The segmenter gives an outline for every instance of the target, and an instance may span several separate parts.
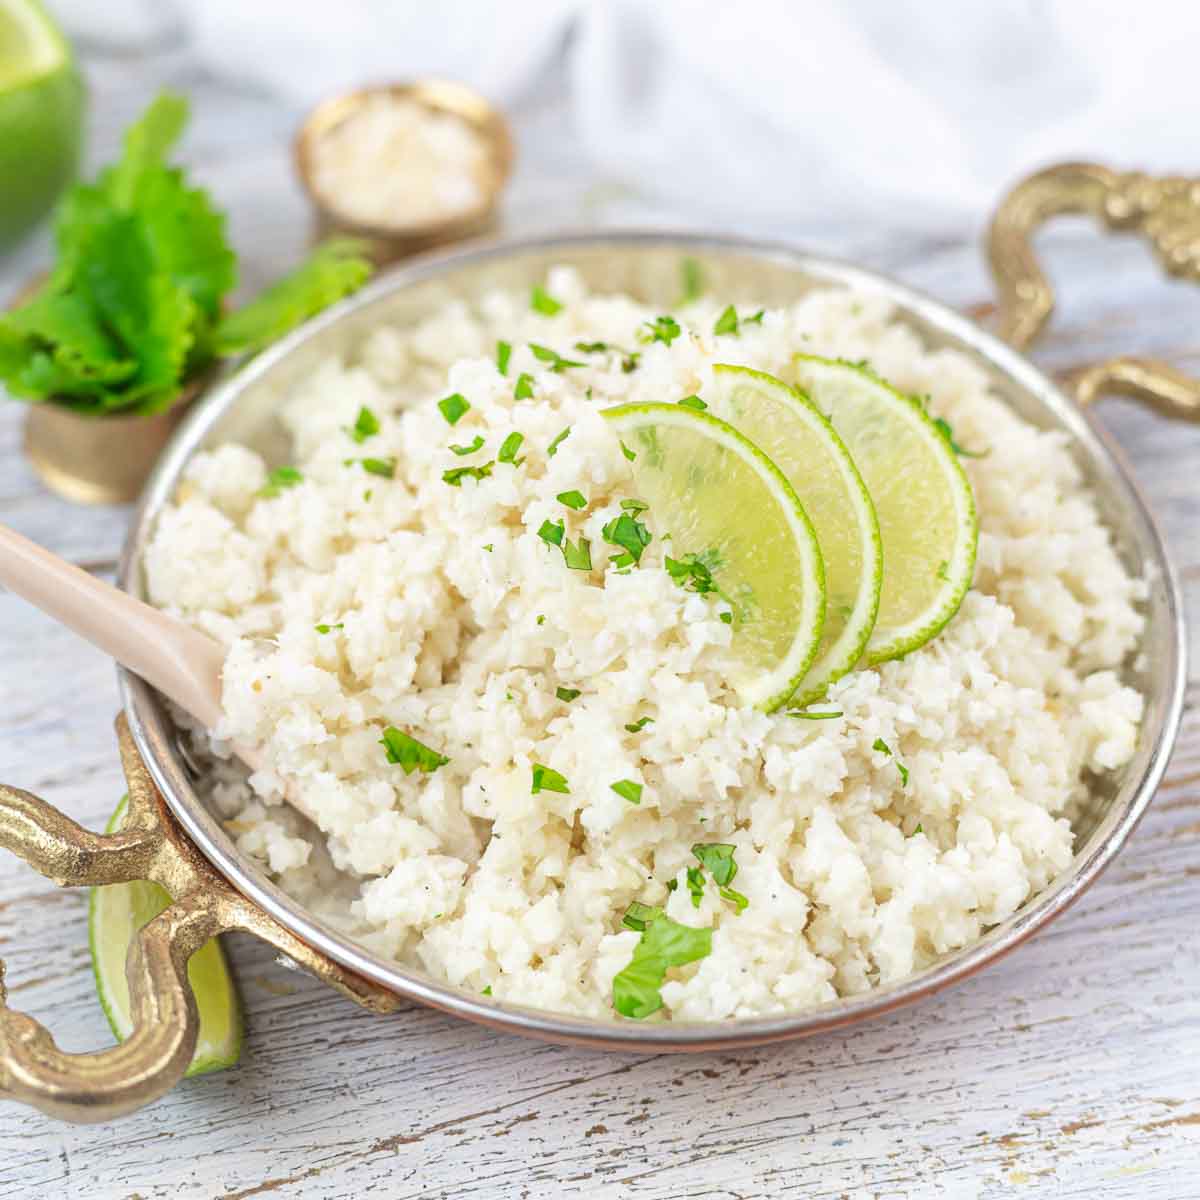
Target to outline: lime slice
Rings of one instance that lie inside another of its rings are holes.
[[[145,880],[91,888],[89,904],[89,945],[100,1004],[118,1041],[126,1040],[133,1028],[125,966],[128,948],[136,933],[170,904],[172,898],[160,885]],[[215,937],[194,954],[188,964],[188,976],[201,1020],[194,1057],[186,1073],[189,1077],[233,1066],[239,1061],[243,1036],[241,1004],[219,942]],[[109,821],[105,832],[113,832],[122,826],[127,801],[124,797]]]
[[[622,406],[604,411],[632,459],[638,497],[648,504],[654,530],[667,541],[667,554],[681,562],[691,553],[710,569],[718,590],[733,608],[733,647],[740,665],[730,680],[744,701],[769,711],[786,701],[808,669],[820,643],[825,607],[824,568],[815,533],[790,483],[766,455],[730,425],[706,413],[678,405],[653,403]]]
[[[822,697],[830,684],[848,672],[860,658],[871,635],[879,606],[883,569],[879,528],[871,498],[848,452],[828,420],[806,398],[771,375],[740,366],[716,364],[713,390],[704,394],[710,412],[732,424],[773,460],[790,481],[815,529],[824,564],[826,584],[826,621],[818,653],[791,702],[804,705]]]
[[[929,641],[944,627],[958,609],[972,581],[979,527],[970,485],[952,447],[917,400],[894,389],[862,366],[799,354],[793,358],[797,384],[831,420],[853,458],[874,503],[880,528],[884,560],[883,585],[875,628],[866,648],[866,661],[871,664],[903,656]]]
[[[77,169],[83,132],[84,91],[68,45],[39,0],[0,0],[0,248],[17,238],[45,214]]]

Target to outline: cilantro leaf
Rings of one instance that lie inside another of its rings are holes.
[[[653,723],[653,719],[647,716],[643,716],[635,722],[625,724],[624,727],[626,731],[633,733],[639,732],[648,725]]]
[[[272,469],[268,474],[266,483],[256,494],[261,497],[268,498],[278,497],[282,491],[295,486],[303,480],[303,474],[297,469],[290,466],[283,466]]]
[[[786,713],[790,718],[805,720],[816,721],[833,719],[842,717],[845,714],[839,710],[833,710],[817,712],[813,712],[805,710],[790,710]]]
[[[455,392],[438,401],[437,406],[447,423],[452,426],[456,425],[463,415],[470,410],[471,405],[462,394]]]
[[[556,351],[541,345],[530,343],[529,348],[536,358],[540,361],[548,364],[553,372],[560,373],[568,368],[586,366],[582,362],[566,359],[559,355]]]
[[[361,444],[371,437],[379,433],[381,426],[378,418],[372,410],[364,406],[359,411],[354,425],[349,431],[352,438],[357,444]]]
[[[729,305],[722,311],[714,325],[713,331],[714,335],[737,334],[739,324],[736,310],[733,305]]]
[[[590,543],[588,539],[581,536],[574,545],[569,539],[564,539],[561,547],[566,565],[569,569],[588,571],[592,570],[592,562],[590,552]]]
[[[332,304],[357,290],[371,274],[371,264],[364,255],[362,243],[351,239],[331,239],[317,246],[305,262],[266,288],[257,298],[220,320],[214,334],[214,349],[219,355],[258,351]]]
[[[620,446],[623,454],[626,459],[631,462],[636,460],[637,456],[636,452],[631,449],[621,439]]]
[[[669,346],[682,332],[680,325],[672,316],[664,315],[656,318],[651,322],[643,322],[643,328],[639,335],[639,340],[646,343],[661,342]]]
[[[525,399],[529,399],[533,397],[533,389],[532,387],[533,379],[531,375],[527,373],[521,373],[518,377],[514,392],[514,398],[518,400]]]
[[[644,932],[650,923],[664,915],[663,911],[660,907],[647,905],[639,901],[632,901],[622,918],[622,924],[627,928],[639,932]]]
[[[386,458],[375,458],[367,457],[359,459],[352,458],[344,460],[344,465],[349,466],[359,463],[367,473],[384,478],[391,479],[395,478],[395,471],[398,459],[392,455]]]
[[[467,445],[461,445],[451,444],[448,448],[457,456],[462,457],[475,453],[484,446],[484,438],[480,435],[476,435],[472,442]]]
[[[554,316],[562,310],[563,304],[551,295],[540,285],[534,285],[531,291],[531,309],[539,314],[547,316]]]
[[[638,564],[645,548],[653,538],[647,527],[628,512],[622,512],[620,516],[605,524],[602,529],[602,538],[609,544],[619,546],[629,557],[630,563]]]
[[[709,406],[698,396],[693,394],[685,397],[678,401],[679,405],[691,408],[700,411],[706,410]]]
[[[498,371],[502,375],[507,376],[509,363],[511,357],[512,349],[511,344],[506,341],[501,340],[497,342],[496,353],[496,363]]]
[[[558,434],[547,447],[547,456],[552,457],[556,454],[558,447],[569,435],[571,427],[567,427]]]
[[[464,478],[469,478],[480,481],[491,476],[494,465],[493,460],[481,466],[463,466],[445,470],[442,475],[442,480],[451,486],[460,487]]]
[[[693,844],[692,853],[709,872],[718,886],[728,886],[736,876],[738,868],[734,858],[736,847],[731,844],[717,843]]]
[[[569,688],[561,686],[557,686],[555,694],[558,699],[568,703],[577,698],[582,692],[578,689]]]
[[[948,443],[955,454],[961,457],[972,458],[984,458],[990,454],[990,450],[980,451],[971,451],[964,448],[957,443],[954,437],[953,430],[948,421],[941,417],[935,417],[932,422]]]
[[[692,904],[694,908],[699,908],[702,903],[705,885],[703,873],[699,868],[689,867],[686,873],[686,881]]]
[[[411,775],[414,770],[419,770],[423,773],[432,773],[450,761],[448,757],[436,752],[408,734],[392,726],[387,726],[379,743],[384,746],[388,763],[400,765],[406,775]]]
[[[587,507],[588,501],[578,490],[569,490],[557,494],[556,499],[564,505],[574,510],[578,511]]]
[[[629,512],[635,514],[648,510],[649,506],[646,502],[635,498],[627,498],[620,502],[621,509]]]
[[[719,894],[722,898],[735,904],[738,915],[749,905],[749,901],[747,897],[741,893],[729,887],[721,886],[719,889]]]
[[[886,742],[880,737],[877,737],[872,745],[872,749],[891,757],[893,752]]]
[[[643,789],[643,784],[630,780],[620,780],[610,785],[612,791],[622,798],[635,805],[639,805]]]
[[[685,926],[664,915],[650,920],[633,953],[630,963],[615,976],[613,982],[613,1000],[616,1011],[627,1018],[644,1019],[660,1009],[663,1003],[660,989],[668,969],[698,961],[712,952],[712,929]]]
[[[538,531],[538,537],[549,544],[555,546],[561,546],[565,535],[565,526],[562,520],[554,522],[544,520]]]
[[[550,768],[540,764],[534,763],[532,767],[532,777],[531,794],[535,795],[542,791],[548,791],[565,794],[569,794],[569,786],[564,776]]]
[[[514,431],[505,438],[498,452],[497,461],[501,463],[507,463],[517,467],[523,462],[525,458],[517,458],[516,454],[524,440],[524,435]]]
[[[314,627],[316,632],[323,635],[335,630],[339,631],[345,628],[344,623],[328,624],[322,623]]]

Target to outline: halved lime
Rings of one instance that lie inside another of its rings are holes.
[[[125,965],[129,944],[140,929],[170,904],[170,896],[160,885],[145,880],[91,888],[89,903],[89,944],[99,1000],[115,1037],[123,1042],[133,1029]],[[188,964],[188,976],[200,1017],[199,1035],[193,1058],[186,1075],[193,1076],[234,1066],[239,1060],[243,1037],[242,1007],[218,939],[214,938],[194,954]],[[107,824],[106,832],[115,832],[123,823],[127,800],[123,798]]]
[[[820,644],[825,608],[824,568],[815,533],[801,503],[785,476],[760,449],[727,423],[706,413],[674,404],[649,403],[619,406],[605,411],[633,462],[638,497],[650,505],[648,519],[658,536],[669,539],[666,551],[678,564],[694,555],[733,609],[733,645],[740,665],[731,681],[744,701],[769,711],[787,700],[810,666]]]
[[[84,91],[68,45],[39,0],[0,0],[0,249],[24,232],[45,214],[78,168],[83,129]]]
[[[711,413],[729,422],[764,452],[787,477],[814,526],[824,562],[826,585],[826,620],[818,654],[791,701],[804,705],[822,697],[830,684],[848,672],[860,658],[871,635],[879,606],[883,571],[879,528],[871,498],[846,448],[828,420],[804,396],[771,375],[740,366],[717,364],[714,369],[714,387],[703,396]]]
[[[872,664],[903,656],[935,637],[957,611],[972,581],[979,526],[970,484],[950,444],[917,399],[897,391],[864,366],[800,354],[793,358],[797,384],[830,420],[852,456],[874,503],[881,533],[884,564],[881,598],[875,628],[866,648],[866,661]]]

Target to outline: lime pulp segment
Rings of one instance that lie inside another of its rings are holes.
[[[148,880],[92,887],[89,900],[89,945],[99,1000],[114,1035],[120,1042],[129,1037],[133,1029],[128,983],[125,972],[127,951],[138,931],[171,903],[170,895],[159,885]],[[230,1067],[239,1061],[243,1035],[241,1005],[220,942],[214,937],[192,956],[188,964],[188,977],[200,1017],[198,1041],[187,1073],[188,1077]],[[107,825],[106,832],[115,832],[123,822],[127,801],[123,799]]]
[[[732,683],[744,701],[769,711],[786,701],[811,664],[819,646],[824,619],[825,587],[822,557],[812,525],[788,480],[761,450],[724,421],[686,406],[653,403],[618,406],[603,412],[631,454],[638,496],[650,505],[648,517],[657,537],[669,539],[665,553],[678,560],[695,553],[712,569],[713,579],[734,610],[732,646],[740,665]]]
[[[866,660],[870,665],[905,655],[935,637],[957,611],[972,581],[978,534],[978,524],[971,487],[952,447],[919,401],[892,388],[864,366],[798,354],[793,360],[796,382],[823,414],[827,414],[851,455],[873,501],[878,518],[883,552],[882,590],[875,628],[866,648]]]
[[[883,567],[879,528],[871,498],[846,448],[828,420],[804,396],[771,375],[740,366],[716,364],[713,391],[704,395],[711,412],[734,426],[769,457],[790,481],[815,529],[825,569],[826,591],[826,620],[818,654],[792,699],[795,704],[807,704],[822,697],[830,684],[848,672],[861,657],[874,627],[880,599]]]

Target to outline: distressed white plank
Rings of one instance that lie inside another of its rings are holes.
[[[535,1045],[414,1007],[373,1019],[309,980],[281,971],[257,943],[235,938],[230,946],[246,1002],[249,1039],[240,1069],[187,1082],[153,1108],[112,1126],[74,1129],[0,1103],[0,1198],[224,1197],[639,1197],[1011,1197],[1027,1193],[1167,1200],[1193,1194],[1200,1157],[1200,1100],[1194,1063],[1200,1048],[1200,717],[1191,713],[1164,789],[1118,863],[1060,922],[1002,964],[916,1009],[812,1042],[701,1057],[614,1056]],[[93,827],[102,824],[122,790],[110,726],[117,702],[111,664],[6,594],[0,598],[0,778],[38,792]],[[190,89],[198,116],[188,144],[204,178],[230,210],[248,281],[262,281],[283,267],[305,242],[304,209],[281,148],[295,115],[195,74],[183,49],[170,45],[145,60],[91,57],[97,161],[109,154],[119,129],[163,81]],[[1200,371],[1200,290],[1165,286],[1138,244],[1096,242],[1087,229],[1069,228],[1047,236],[1048,260],[1063,286],[1063,311],[1038,359],[1054,371],[1122,351],[1163,354]],[[9,858],[0,858],[0,953],[8,960],[13,1004],[46,1020],[69,1050],[107,1044],[87,965],[84,896],[59,892]],[[706,224],[702,204],[681,219],[619,181],[590,177],[565,131],[550,80],[548,98],[514,114],[523,152],[507,215],[514,230],[601,222]],[[1200,433],[1119,404],[1105,410],[1165,527],[1183,575],[1194,628],[1200,629]],[[883,219],[878,228],[754,229],[884,269],[960,307],[984,306],[990,293],[981,257],[969,234],[918,242],[892,235]],[[104,574],[118,553],[126,512],[76,509],[42,493],[20,457],[20,408],[0,405],[0,520]],[[13,289],[37,261],[44,239],[0,266],[0,296]]]

